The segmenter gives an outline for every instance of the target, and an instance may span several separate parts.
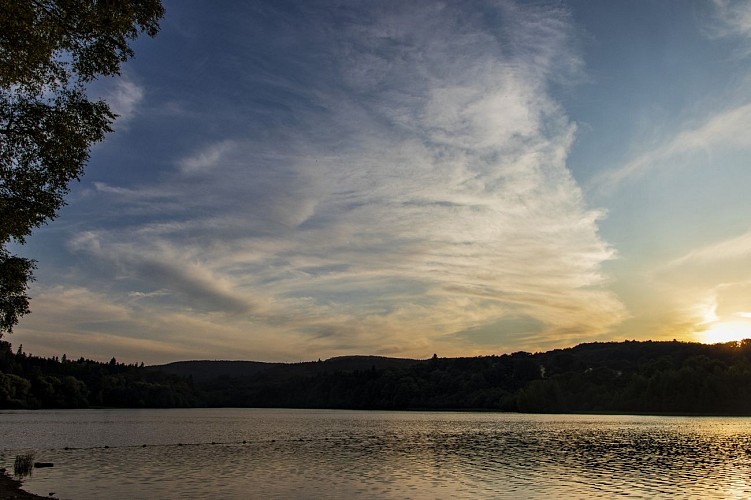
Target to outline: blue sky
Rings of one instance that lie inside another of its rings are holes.
[[[75,185],[58,219],[35,233],[19,251],[39,261],[30,316],[25,317],[9,339],[36,354],[154,362],[199,358],[299,361],[354,353],[412,357],[472,355],[566,347],[589,341],[674,338],[709,342],[751,337],[751,167],[751,3],[720,0],[519,2],[371,2],[323,1],[165,2],[167,13],[157,38],[138,40],[120,78],[94,83],[91,94],[106,98],[120,116],[113,134],[94,148],[84,179]]]

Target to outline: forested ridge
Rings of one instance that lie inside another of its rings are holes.
[[[682,342],[632,341],[582,344],[575,347],[533,354],[524,352],[491,356],[414,360],[367,356],[354,356],[300,363],[270,363],[231,361],[187,361],[158,366],[126,365],[113,360],[108,363],[79,359],[40,358],[18,351],[14,353],[7,342],[0,343],[0,408],[56,408],[102,406],[123,407],[171,407],[200,406],[389,409],[493,410],[527,412],[593,412],[751,415],[751,340],[711,345]]]

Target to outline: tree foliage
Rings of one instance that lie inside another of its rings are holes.
[[[118,75],[121,64],[134,55],[129,44],[141,34],[156,35],[164,10],[159,0],[0,0],[0,334],[10,332],[21,316],[29,312],[29,300],[26,294],[34,266],[32,261],[11,254],[6,247],[12,242],[23,244],[34,229],[54,218],[63,204],[71,181],[79,179],[88,160],[91,146],[105,137],[115,116],[103,100],[91,101],[86,93],[86,85],[97,78]]]
[[[207,380],[196,380],[195,384],[208,406],[376,409],[398,410],[409,409],[478,409],[536,413],[649,413],[751,415],[751,339],[742,342],[713,345],[678,342],[635,342],[582,344],[573,348],[534,354],[520,352],[509,354],[468,358],[438,358],[380,368],[374,366],[343,370],[328,362],[272,367],[246,376],[222,376]]]
[[[182,377],[146,368],[142,365],[113,362],[104,363],[83,358],[73,361],[63,355],[63,359],[39,357],[24,353],[21,347],[14,354],[8,342],[0,341],[0,408],[86,408],[91,406],[128,407],[184,407],[195,406],[199,401],[188,377]]]
[[[184,362],[152,367],[123,364],[114,359],[106,363],[83,359],[43,358],[24,353],[21,345],[14,354],[9,343],[0,341],[0,408],[62,408],[96,406],[139,407],[177,407],[190,406],[372,409],[487,410],[537,413],[619,413],[751,415],[751,339],[736,343],[711,345],[679,342],[635,342],[582,344],[573,348],[533,354],[521,352],[496,356],[415,360],[372,357],[333,358],[322,362],[293,363],[213,362]]]

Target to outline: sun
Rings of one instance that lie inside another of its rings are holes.
[[[751,320],[740,320],[718,321],[711,323],[707,329],[698,334],[702,342],[711,344],[738,341],[751,337]]]
[[[715,294],[702,308],[703,321],[697,325],[699,329],[695,334],[697,339],[701,342],[709,344],[732,342],[738,342],[742,340],[751,338],[751,313],[745,307],[731,308],[726,303],[722,308],[718,302],[718,298]],[[746,300],[741,303],[735,301],[736,305],[748,305]]]

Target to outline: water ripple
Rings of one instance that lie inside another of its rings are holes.
[[[58,412],[0,413],[1,465],[8,466],[19,451],[34,449],[39,460],[56,463],[54,468],[37,470],[26,482],[27,489],[42,494],[53,491],[61,498],[132,498],[138,496],[166,498],[541,498],[668,498],[748,498],[751,494],[751,419],[587,416],[558,416],[450,413],[229,410],[181,410]]]

